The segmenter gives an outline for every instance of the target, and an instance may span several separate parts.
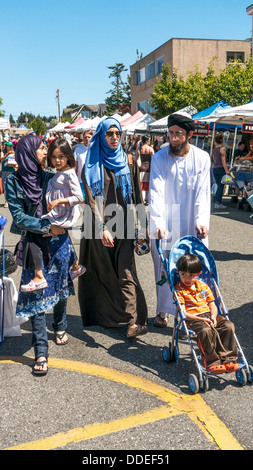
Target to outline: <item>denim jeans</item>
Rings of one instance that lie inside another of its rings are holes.
[[[41,314],[38,314],[32,317],[31,316],[32,332],[32,346],[34,347],[35,359],[36,360],[40,357],[48,357],[48,340],[46,326],[46,317],[45,313]],[[67,308],[67,298],[65,299],[60,299],[53,309],[53,322],[52,326],[55,332],[58,331],[65,331],[67,327],[66,306]]]
[[[217,186],[217,190],[215,196],[215,202],[219,204],[221,204],[222,197],[223,193],[224,186],[221,182],[222,177],[225,175],[225,171],[223,167],[219,167],[221,168],[213,168],[213,175],[215,179]]]

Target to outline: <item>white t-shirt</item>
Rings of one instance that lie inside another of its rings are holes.
[[[81,176],[82,169],[85,162],[88,149],[88,147],[86,147],[83,143],[81,144],[76,146],[74,150],[74,155],[77,165],[77,172],[79,183],[83,182],[82,181]]]

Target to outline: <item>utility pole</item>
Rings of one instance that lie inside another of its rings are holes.
[[[59,122],[61,122],[60,107],[60,100],[59,89],[57,89],[56,94],[56,98],[58,101],[58,108]]]

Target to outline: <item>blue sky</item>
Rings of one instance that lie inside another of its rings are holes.
[[[126,1],[82,0],[22,0],[13,0],[8,2],[1,2],[0,13],[1,20],[0,39],[1,72],[0,77],[0,96],[3,101],[2,108],[8,116],[10,112],[14,117],[25,111],[42,115],[58,115],[56,96],[56,90],[60,89],[60,100],[61,110],[72,103],[83,104],[96,104],[103,103],[111,87],[108,67],[118,62],[123,62],[128,69],[136,60],[136,48],[145,55],[172,38],[235,39],[242,40],[251,36],[252,26],[252,19],[245,11],[253,0],[213,0],[209,2],[202,0],[191,1],[187,0],[130,0]]]

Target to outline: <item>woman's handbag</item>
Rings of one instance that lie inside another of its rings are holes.
[[[146,254],[150,252],[149,241],[145,235],[141,230],[140,231],[138,218],[135,211],[135,238],[133,242],[134,249],[137,255],[142,255]],[[132,155],[130,153],[128,156],[128,160],[131,176],[132,183],[133,197],[133,202],[135,206],[136,204],[136,200],[134,186],[133,175],[132,171],[133,163]]]
[[[148,254],[150,251],[149,242],[147,238],[145,238],[144,234],[141,233],[137,227],[135,230],[135,232],[134,249],[137,255],[141,255]]]

